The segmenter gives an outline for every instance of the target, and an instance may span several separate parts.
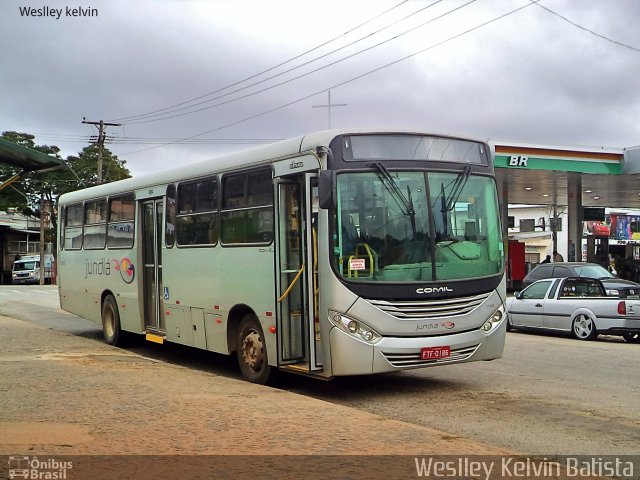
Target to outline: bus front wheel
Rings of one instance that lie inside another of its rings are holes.
[[[121,329],[119,313],[117,303],[115,299],[112,295],[108,295],[103,302],[102,311],[102,317],[103,335],[105,340],[109,345],[120,346],[123,344],[123,333]]]
[[[261,384],[265,384],[269,381],[271,374],[271,368],[268,363],[265,339],[261,326],[256,316],[252,314],[248,314],[242,320],[239,327],[239,331],[237,339],[237,356],[241,372],[245,379],[253,383]]]

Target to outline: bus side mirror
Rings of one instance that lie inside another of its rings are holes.
[[[327,209],[331,209],[336,208],[337,204],[336,172],[332,170],[319,171],[319,181],[318,186],[319,204],[320,208]]]

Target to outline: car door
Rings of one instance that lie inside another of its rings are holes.
[[[509,318],[513,326],[534,327],[543,327],[544,304],[547,292],[555,280],[550,279],[538,281],[529,286],[512,299],[509,305]]]

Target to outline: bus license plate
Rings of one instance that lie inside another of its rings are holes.
[[[437,347],[425,347],[421,349],[421,360],[437,359],[446,358],[450,356],[451,352],[450,346],[441,346]]]

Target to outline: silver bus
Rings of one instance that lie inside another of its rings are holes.
[[[251,382],[266,383],[276,368],[322,378],[379,373],[498,358],[502,355],[505,337],[505,282],[502,233],[491,151],[486,142],[428,133],[348,130],[319,132],[207,161],[72,192],[59,198],[59,290],[62,309],[102,324],[105,342],[118,346],[140,336],[157,343],[171,342],[236,356],[243,376]]]

